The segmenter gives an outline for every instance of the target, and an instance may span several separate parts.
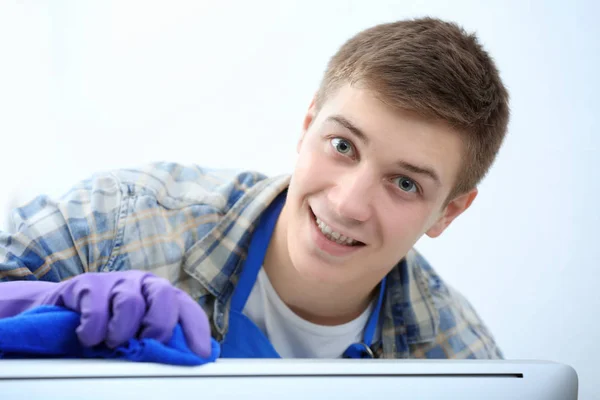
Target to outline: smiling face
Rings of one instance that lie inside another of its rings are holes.
[[[283,239],[291,265],[302,278],[334,285],[374,287],[407,253],[424,233],[434,237],[442,233],[452,220],[468,207],[476,195],[476,189],[462,195],[447,204],[446,200],[456,181],[463,152],[460,136],[443,123],[423,119],[410,112],[400,112],[387,106],[369,91],[345,85],[335,92],[317,113],[312,104],[305,118],[304,130],[298,145],[298,160],[291,180],[286,203],[280,218],[285,226]]]

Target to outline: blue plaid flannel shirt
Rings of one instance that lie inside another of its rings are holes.
[[[249,241],[257,219],[268,205],[289,184],[289,176],[267,177],[259,173],[208,169],[199,166],[161,162],[145,165],[137,169],[120,169],[96,174],[78,184],[58,199],[40,196],[23,206],[15,209],[11,215],[14,228],[9,232],[0,232],[0,282],[16,280],[40,280],[58,282],[83,273],[137,269],[149,271],[168,280],[191,295],[209,315],[214,338],[220,340],[227,331],[229,303],[247,252]],[[383,358],[485,359],[502,359],[503,355],[490,332],[467,300],[444,282],[419,253],[414,249],[389,272],[382,316],[381,340],[374,346],[376,356]]]

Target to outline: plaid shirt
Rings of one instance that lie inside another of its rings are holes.
[[[250,239],[258,218],[272,200],[289,185],[289,176],[267,177],[258,173],[208,169],[171,163],[154,163],[139,169],[122,169],[95,175],[74,187],[57,201],[41,195],[24,206],[16,209],[12,215],[13,228],[10,233],[0,232],[0,281],[21,280],[41,280],[58,282],[82,273],[136,269],[146,270],[165,278],[197,300],[209,316],[214,337],[219,341],[228,330],[229,303],[246,256]],[[385,301],[383,306],[381,340],[374,347],[376,356],[383,358],[414,358],[495,359],[503,357],[491,334],[468,301],[444,282],[419,253],[412,249],[388,275]]]

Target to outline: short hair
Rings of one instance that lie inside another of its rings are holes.
[[[464,148],[464,161],[453,189],[449,195],[447,201],[476,187],[486,174],[493,163],[505,137],[509,119],[509,95],[502,82],[493,60],[480,44],[475,34],[468,34],[458,24],[427,17],[381,24],[358,33],[343,44],[329,62],[315,98],[315,106],[317,113],[329,95],[344,84],[360,84],[372,91],[385,103],[397,108],[416,112],[424,117],[444,121],[460,133]]]

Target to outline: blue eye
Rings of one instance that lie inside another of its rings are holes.
[[[399,188],[404,191],[409,193],[413,193],[418,191],[417,186],[414,181],[413,182],[410,178],[404,177],[400,177],[398,178],[394,178],[397,183]]]
[[[352,144],[348,141],[342,138],[334,138],[330,140],[332,144],[338,153],[345,155],[347,155],[351,152],[353,151]]]

